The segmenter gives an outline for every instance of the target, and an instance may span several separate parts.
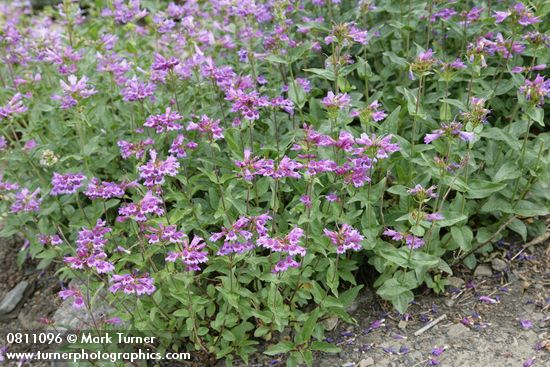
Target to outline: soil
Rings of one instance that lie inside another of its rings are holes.
[[[17,257],[24,242],[19,238],[12,238],[0,240],[0,300],[21,281],[26,280],[30,285],[29,290],[17,308],[0,321],[0,327],[2,331],[0,335],[0,348],[5,347],[6,343],[5,336],[7,332],[39,331],[47,327],[45,321],[52,316],[61,303],[57,294],[60,289],[60,285],[52,270],[38,270],[34,261],[27,259],[22,267],[17,266]],[[31,347],[27,344],[11,344],[6,347],[9,352],[27,352]],[[47,366],[48,362],[35,362],[32,366]]]
[[[339,346],[343,350],[336,354],[319,353],[315,355],[314,365],[321,367],[369,367],[395,367],[399,366],[414,367],[437,365],[452,367],[495,367],[522,366],[534,357],[533,366],[550,366],[550,259],[542,244],[528,249],[512,261],[509,260],[521,250],[521,244],[501,242],[498,248],[491,256],[504,261],[500,263],[500,271],[491,268],[491,260],[484,264],[485,276],[474,277],[473,272],[464,268],[455,269],[454,286],[449,286],[444,294],[436,295],[427,290],[419,293],[405,316],[400,316],[392,310],[391,306],[374,296],[374,291],[367,289],[362,292],[350,310],[357,324],[337,323],[334,329],[327,333],[327,341]],[[0,299],[21,281],[26,280],[33,285],[34,289],[11,318],[0,321],[3,331],[40,330],[45,328],[44,319],[51,318],[62,303],[57,296],[60,285],[53,272],[37,270],[33,261],[27,260],[23,269],[17,267],[16,260],[22,241],[16,239],[4,241],[0,247]],[[284,358],[274,358],[259,354],[251,358],[251,366],[285,366]],[[414,335],[415,331],[444,314],[444,319],[418,336]],[[9,345],[9,351],[25,351],[25,345]],[[435,356],[433,350],[437,347],[444,349],[439,356]],[[189,362],[181,366],[200,366],[194,362]],[[481,296],[490,297],[490,301],[480,301]],[[35,366],[47,366],[44,362],[31,364]],[[211,363],[199,357],[205,366]],[[0,347],[6,344],[0,337]],[[382,319],[382,326],[376,327]]]

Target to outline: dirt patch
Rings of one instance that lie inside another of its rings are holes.
[[[0,301],[11,290],[24,280],[28,282],[30,292],[26,292],[25,296],[15,311],[9,314],[0,320],[0,326],[3,330],[0,334],[0,347],[2,351],[19,352],[27,352],[31,346],[27,344],[6,344],[5,336],[7,332],[37,331],[46,328],[45,321],[52,316],[60,303],[56,293],[60,290],[60,285],[52,270],[37,270],[34,262],[28,258],[21,269],[17,264],[17,257],[21,248],[24,244],[22,240],[18,238],[4,239],[0,242]],[[48,362],[33,362],[32,366],[46,366]]]

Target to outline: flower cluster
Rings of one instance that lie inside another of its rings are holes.
[[[273,252],[278,252],[287,256],[278,262],[272,272],[284,272],[290,267],[297,268],[299,265],[292,257],[299,254],[303,258],[306,254],[306,249],[299,244],[304,233],[304,232],[301,228],[295,227],[284,237],[277,237],[273,238],[266,234],[260,237],[257,241],[258,245],[269,249]]]
[[[467,132],[463,130],[463,124],[456,122],[452,122],[448,124],[442,124],[440,129],[435,129],[432,133],[425,135],[424,140],[425,144],[428,144],[444,136],[453,137],[457,137],[466,142],[470,142],[475,138],[475,134],[472,132]]]
[[[54,172],[51,182],[53,187],[50,194],[55,196],[65,194],[71,194],[76,193],[81,186],[83,181],[87,178],[81,173],[73,173],[61,174]]]
[[[139,222],[143,222],[147,220],[147,214],[154,214],[158,216],[162,216],[164,214],[163,201],[157,197],[149,190],[143,198],[137,203],[123,203],[119,209],[119,216],[117,220],[122,222],[129,219],[133,219]]]
[[[165,176],[176,176],[180,167],[179,163],[175,157],[169,155],[165,161],[157,159],[157,154],[155,150],[150,150],[151,160],[146,164],[138,167],[140,174],[140,178],[144,180],[144,185],[151,188],[157,185],[162,185],[165,181]]]
[[[98,92],[93,88],[89,87],[87,83],[89,79],[85,75],[79,79],[74,75],[70,75],[68,78],[68,83],[62,80],[60,82],[63,92],[63,96],[55,95],[51,98],[61,102],[61,108],[68,109],[77,105],[79,99],[86,99]]]
[[[176,262],[179,258],[185,265],[187,271],[196,271],[200,270],[199,264],[208,262],[207,251],[203,249],[207,246],[202,237],[197,236],[196,235],[190,243],[187,236],[184,236],[181,243],[181,250],[167,252],[166,261],[171,262]]]
[[[328,237],[333,245],[337,246],[337,253],[342,254],[349,250],[358,251],[362,249],[361,242],[365,239],[358,231],[347,224],[343,224],[338,231],[331,231],[325,228],[323,231],[326,237]]]
[[[180,130],[183,128],[181,125],[176,123],[176,121],[181,120],[182,116],[177,112],[172,112],[169,106],[164,114],[157,115],[153,115],[147,118],[144,126],[155,129],[156,133],[162,133],[167,131],[171,131]]]
[[[110,262],[106,260],[108,256],[105,251],[105,246],[107,242],[105,235],[111,232],[112,228],[106,227],[106,222],[100,219],[98,219],[95,227],[91,229],[84,228],[79,232],[77,241],[76,256],[66,256],[63,261],[73,269],[95,269],[99,273],[106,273],[114,271],[114,265]]]
[[[126,294],[130,295],[135,294],[136,296],[140,296],[145,294],[150,295],[154,293],[156,289],[154,283],[154,279],[148,276],[148,274],[143,274],[140,276],[133,274],[124,274],[122,275],[114,274],[110,280],[111,283],[113,283],[109,288],[109,292],[115,293],[119,291],[123,291]]]

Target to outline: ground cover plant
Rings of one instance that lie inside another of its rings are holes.
[[[20,233],[28,240],[18,256],[22,265],[29,256],[39,260],[40,268],[54,268],[67,286],[58,296],[91,313],[97,302],[108,302],[118,310],[90,326],[96,329],[119,327],[159,331],[158,350],[197,350],[230,364],[268,346],[265,354],[286,354],[288,365],[312,364],[313,351],[335,352],[339,349],[324,340],[322,320],[332,315],[353,323],[345,310],[366,284],[403,314],[420,286],[442,292],[455,264],[463,263],[470,268],[504,235],[513,231],[524,239],[542,233],[550,201],[549,159],[550,139],[545,122],[550,86],[548,74],[550,2],[332,1],[180,1],[68,1],[38,10],[22,0],[0,4],[1,79],[0,110],[2,177],[0,185],[4,223],[2,237]],[[277,340],[283,331],[290,330],[290,340]],[[365,283],[366,274],[375,274],[374,281]]]

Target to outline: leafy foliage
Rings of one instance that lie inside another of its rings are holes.
[[[380,1],[376,6],[368,1],[187,2],[184,6],[153,1],[82,1],[82,9],[71,0],[35,13],[18,2],[2,4],[0,40],[2,53],[0,102],[2,179],[0,185],[5,222],[1,236],[22,232],[28,242],[19,255],[22,264],[29,255],[39,260],[39,268],[55,268],[63,280],[79,279],[59,295],[91,310],[101,295],[118,310],[95,328],[121,321],[138,330],[164,330],[158,349],[199,349],[231,365],[236,356],[247,362],[260,343],[290,330],[291,338],[269,345],[266,355],[288,355],[287,365],[312,364],[314,351],[337,352],[338,348],[324,340],[322,320],[334,316],[353,323],[346,310],[364,285],[357,282],[357,274],[369,266],[377,270],[376,293],[403,313],[421,285],[440,293],[457,262],[473,268],[481,255],[510,230],[525,239],[544,230],[540,217],[549,214],[549,136],[545,122],[550,83],[543,75],[549,56],[548,18],[550,5],[497,4],[498,10],[481,1],[473,8],[464,3]]]

